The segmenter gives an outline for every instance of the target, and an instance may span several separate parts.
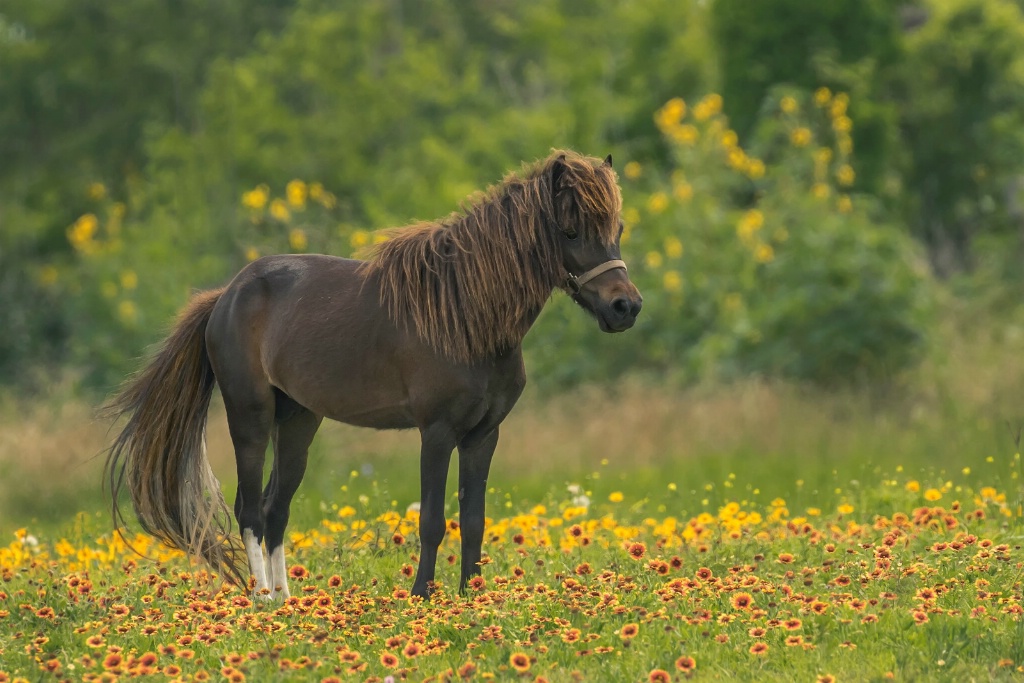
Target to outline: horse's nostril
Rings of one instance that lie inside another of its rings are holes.
[[[611,305],[613,311],[620,316],[628,315],[630,311],[630,302],[624,298],[616,298]]]

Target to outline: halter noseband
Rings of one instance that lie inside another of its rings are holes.
[[[610,270],[619,269],[627,270],[625,262],[621,260],[609,260],[592,268],[579,276],[568,273],[562,288],[565,291],[574,299],[580,292],[584,284],[604,273]]]

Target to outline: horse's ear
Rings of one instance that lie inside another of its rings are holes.
[[[552,191],[557,193],[560,188],[560,181],[564,173],[567,169],[567,164],[565,163],[566,155],[561,153],[552,163],[551,176]]]
[[[612,155],[608,154],[604,161],[604,165],[608,167],[612,167]]]

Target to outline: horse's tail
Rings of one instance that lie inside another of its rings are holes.
[[[215,378],[206,349],[205,333],[213,308],[224,290],[214,290],[195,295],[180,316],[175,328],[147,367],[132,378],[106,409],[113,418],[127,416],[127,421],[107,455],[106,470],[112,496],[112,511],[115,527],[127,526],[118,502],[120,491],[126,487],[142,528],[165,543],[203,559],[230,581],[244,586],[241,562],[245,552],[231,533],[231,515],[206,456],[205,429]]]

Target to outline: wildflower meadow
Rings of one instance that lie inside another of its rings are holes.
[[[462,596],[457,592],[458,516],[449,519],[436,593],[427,601],[409,595],[417,554],[417,509],[381,509],[371,496],[378,484],[352,471],[336,504],[325,505],[321,521],[289,536],[291,596],[281,605],[226,584],[216,576],[143,535],[108,534],[105,521],[84,515],[52,536],[24,527],[0,552],[0,680],[313,680],[521,680],[525,681],[838,680],[1012,680],[1024,670],[1021,522],[1020,501],[991,486],[974,485],[971,474],[930,486],[896,472],[862,486],[856,501],[825,507],[797,507],[781,497],[770,498],[734,474],[719,491],[745,491],[731,500],[708,501],[713,484],[696,490],[696,501],[671,482],[662,491],[610,490],[599,476],[530,504],[513,501],[488,521],[482,572]]]

